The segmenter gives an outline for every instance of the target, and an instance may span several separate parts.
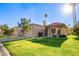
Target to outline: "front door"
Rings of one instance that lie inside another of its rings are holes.
[[[42,37],[43,33],[42,32],[38,32],[38,37]]]

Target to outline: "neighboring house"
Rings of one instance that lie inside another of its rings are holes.
[[[4,33],[2,31],[1,28],[1,24],[0,26],[0,35]]]
[[[0,34],[2,34],[1,29],[0,30]]]
[[[31,29],[25,32],[25,36],[30,37],[46,37],[44,36],[52,37],[54,35],[67,35],[68,33],[68,27],[63,23],[55,22],[53,23],[45,26],[43,25],[33,24],[29,25],[31,26]],[[14,32],[13,31],[14,35],[19,35],[17,36],[22,35],[23,35],[21,31],[21,28],[19,27],[18,26]]]

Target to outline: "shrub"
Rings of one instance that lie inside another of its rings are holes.
[[[78,24],[74,26],[73,30],[75,35],[79,35],[79,24]]]
[[[53,37],[57,37],[57,35],[53,35]]]
[[[65,35],[59,35],[60,38],[65,38],[67,36]]]

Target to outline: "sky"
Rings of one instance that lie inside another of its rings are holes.
[[[70,25],[72,26],[73,25],[72,14],[71,12],[67,14],[64,13],[62,9],[65,4],[55,3],[48,3],[50,4],[46,3],[0,3],[0,25],[6,24],[10,27],[12,27],[17,26],[17,22],[19,22],[21,18],[25,17],[25,18],[29,19],[27,18],[31,18],[32,23],[38,24],[42,24],[43,20],[45,20],[44,15],[46,12],[48,14],[47,23],[50,24],[54,22],[58,22],[65,23],[67,25],[71,24]],[[79,20],[78,14],[79,16],[79,5],[76,6],[77,10],[76,8],[77,16],[77,21],[79,21],[78,18]],[[67,8],[66,9],[67,11]]]

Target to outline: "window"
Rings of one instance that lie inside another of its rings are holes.
[[[61,29],[59,29],[58,31],[57,29],[57,34],[61,34]]]
[[[56,31],[55,27],[54,29],[51,29],[52,34],[53,33],[57,32]]]

